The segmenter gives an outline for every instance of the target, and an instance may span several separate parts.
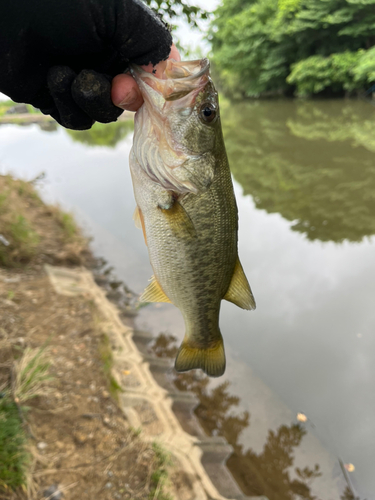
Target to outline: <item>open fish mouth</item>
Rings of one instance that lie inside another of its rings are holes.
[[[158,77],[133,64],[130,69],[140,89],[145,102],[135,115],[135,127],[133,147],[133,153],[138,163],[151,180],[157,183],[165,189],[172,191],[178,195],[189,193],[197,194],[208,186],[212,179],[213,171],[205,174],[208,169],[207,162],[203,160],[208,151],[207,144],[212,144],[207,140],[202,144],[200,136],[193,142],[190,137],[193,129],[198,136],[205,126],[200,123],[198,114],[200,109],[200,95],[212,93],[213,88],[209,73],[210,67],[208,59],[179,62],[173,60],[168,60],[162,76]],[[204,137],[204,129],[201,136]]]
[[[161,112],[165,103],[182,99],[181,106],[188,107],[194,105],[195,98],[210,80],[209,74],[210,66],[209,60],[205,58],[204,59],[191,61],[176,61],[172,59],[167,60],[166,67],[160,79],[153,74],[147,72],[140,67],[135,65],[131,65],[130,70],[139,87],[146,102],[155,107]]]

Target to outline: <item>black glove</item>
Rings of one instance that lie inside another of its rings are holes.
[[[172,41],[171,35],[165,24],[140,0],[0,0],[0,90],[17,102],[31,103],[45,114],[49,114],[65,127],[75,129],[89,129],[95,120],[105,123],[115,120],[123,112],[111,102],[111,82],[113,77],[127,70],[129,62],[141,65],[160,62],[168,57]]]

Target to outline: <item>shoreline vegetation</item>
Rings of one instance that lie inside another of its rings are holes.
[[[290,96],[336,96],[341,97],[374,92],[375,74],[375,0],[255,0],[223,0],[218,8],[214,11],[210,26],[209,39],[212,45],[212,61],[221,85],[226,94],[231,97]]]

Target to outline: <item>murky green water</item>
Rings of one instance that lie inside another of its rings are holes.
[[[311,499],[315,496],[321,500],[350,500],[350,489],[362,499],[375,499],[375,369],[374,364],[375,332],[375,108],[368,102],[324,101],[320,102],[269,101],[234,105],[223,101],[222,110],[223,126],[234,179],[240,218],[239,253],[257,301],[256,312],[245,312],[228,303],[223,303],[221,322],[228,358],[226,375],[205,388],[209,394],[204,415],[209,433],[225,432],[234,441],[238,461],[231,464],[244,490],[250,495],[266,495],[271,500]],[[93,249],[111,262],[120,278],[139,293],[152,273],[142,235],[133,225],[134,202],[128,167],[128,155],[131,144],[130,126],[123,123],[82,133],[69,133],[61,128],[48,132],[36,127],[0,126],[0,170],[31,178],[44,170],[47,174],[43,194],[74,210],[94,239]],[[181,315],[173,306],[156,304],[144,309],[138,319],[138,326],[172,334],[181,339],[184,333]],[[355,465],[355,471],[344,474],[340,462]],[[309,418],[304,424],[296,419],[301,411]]]

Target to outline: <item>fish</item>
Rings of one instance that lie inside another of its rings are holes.
[[[185,336],[175,358],[175,368],[178,373],[201,368],[209,377],[219,377],[224,373],[226,365],[223,339],[219,326],[220,303],[224,299],[246,310],[255,309],[256,305],[251,289],[238,256],[238,211],[221,126],[218,95],[210,75],[210,62],[205,58],[200,60],[179,62],[169,59],[161,78],[147,72],[140,67],[132,65],[131,72],[141,91],[144,103],[135,115],[133,144],[129,162],[136,204],[134,219],[143,232],[154,274],[140,298],[140,302],[171,302],[181,311],[185,324]]]

